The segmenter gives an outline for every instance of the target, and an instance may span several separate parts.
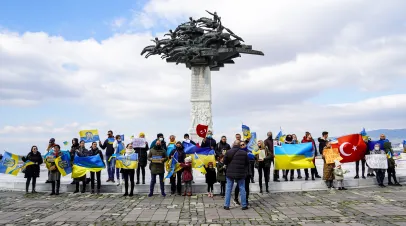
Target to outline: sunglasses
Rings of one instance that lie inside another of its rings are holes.
[[[240,147],[247,146],[245,144],[241,144]]]

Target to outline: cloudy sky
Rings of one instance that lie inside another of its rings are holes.
[[[212,72],[213,123],[216,137],[224,134],[230,136],[241,131],[241,122],[247,124],[263,138],[268,130],[278,133],[280,125],[286,133],[296,133],[301,137],[306,130],[317,136],[325,129],[335,136],[358,132],[364,127],[368,130],[383,128],[406,128],[406,26],[405,1],[332,0],[320,1],[210,0],[189,2],[191,0],[165,0],[79,1],[40,1],[4,0],[0,4],[0,148],[19,153],[28,152],[31,145],[36,144],[43,151],[50,137],[55,137],[58,144],[77,136],[80,129],[99,129],[103,139],[108,129],[127,135],[145,132],[150,140],[159,132],[181,136],[189,129],[190,70],[181,65],[167,64],[158,57],[144,58],[139,55],[143,47],[151,44],[150,40],[192,17],[208,16],[204,10],[218,11],[224,25],[240,36],[249,44],[265,53],[265,57],[245,55],[235,60],[236,65],[228,65],[217,72]]]

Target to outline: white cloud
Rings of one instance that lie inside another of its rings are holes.
[[[202,16],[209,17],[203,10],[217,11],[222,18],[223,23],[256,49],[263,50],[265,57],[244,55],[240,58],[235,59],[236,64],[212,73],[214,123],[216,132],[231,135],[237,131],[242,120],[263,135],[270,129],[277,130],[280,126],[298,133],[308,130],[319,131],[326,129],[337,134],[358,130],[363,126],[367,128],[395,128],[404,125],[402,114],[406,113],[405,94],[386,96],[364,100],[359,102],[325,106],[309,103],[311,99],[330,90],[346,90],[351,87],[375,97],[375,91],[388,92],[395,84],[406,81],[406,25],[401,23],[406,20],[403,10],[406,6],[404,1],[374,2],[358,0],[330,1],[249,1],[219,1],[209,0],[202,2],[152,0],[132,18],[118,18],[112,23],[112,27],[121,28],[129,26],[151,29],[163,25],[166,30],[186,20],[190,16],[197,18]],[[153,136],[160,130],[180,136],[187,130],[189,117],[190,71],[182,65],[167,64],[155,55],[147,59],[139,55],[143,47],[151,44],[151,32],[126,34],[118,33],[105,40],[99,41],[92,39],[77,41],[68,41],[61,37],[50,36],[43,32],[27,32],[22,34],[0,31],[0,106],[31,107],[54,100],[69,98],[78,105],[90,108],[112,123],[96,124],[102,130],[112,129],[131,133],[141,129]],[[27,133],[52,131],[57,134],[71,134],[84,126],[71,124],[63,120],[58,128],[51,128],[55,125],[25,125],[3,126],[0,133]],[[339,96],[331,96],[335,104],[343,102]],[[129,120],[135,124],[151,125],[143,129],[130,124]],[[180,124],[167,129],[170,120]],[[241,103],[246,103],[247,107],[241,108]]]

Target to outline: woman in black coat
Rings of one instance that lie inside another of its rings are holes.
[[[32,178],[32,193],[36,193],[35,189],[36,183],[36,178],[39,177],[40,170],[40,166],[43,162],[43,159],[40,152],[38,150],[37,146],[32,146],[31,150],[26,157],[21,158],[25,162],[29,161],[33,163],[33,164],[26,166],[25,171],[25,178],[27,178],[26,183],[26,193],[28,193],[29,185]]]

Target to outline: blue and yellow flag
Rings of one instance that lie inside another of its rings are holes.
[[[21,163],[19,166],[19,162],[22,161],[22,157],[8,152],[4,152],[2,160],[0,160],[0,173],[9,174],[16,176],[18,176],[17,175],[21,169]]]
[[[171,152],[175,149],[176,149],[176,143],[169,143],[167,147],[167,151],[165,152],[167,152],[167,156],[170,156]]]
[[[285,139],[286,135],[283,135],[282,130],[282,128],[280,128],[280,130],[275,138],[275,140],[279,141],[283,143],[284,141],[284,137]]]
[[[242,125],[243,141],[244,139],[244,141],[249,139],[251,138],[251,134],[250,129],[248,126],[244,125]]]
[[[299,169],[314,168],[313,159],[313,146],[311,142],[310,143],[292,144],[283,144],[280,146],[275,146],[274,153],[275,151],[275,169],[278,170],[283,169],[287,170],[294,169]]]
[[[198,154],[195,153],[191,155],[192,157],[192,168],[194,168],[201,172],[202,174],[206,174],[207,172],[205,168],[205,166],[204,162],[200,159]]]
[[[122,155],[117,155],[116,158],[116,168],[129,169],[136,169],[138,166],[138,154],[136,153],[134,153],[128,156]]]
[[[68,141],[65,141],[63,142],[64,146],[68,146],[69,145]]]
[[[167,162],[167,169],[168,173],[166,177],[164,178],[169,178],[173,176],[175,172],[181,170],[180,163],[179,165],[178,158],[178,152],[175,152],[173,157],[168,161]]]
[[[252,152],[254,155],[258,153],[257,152],[259,148],[257,142],[256,132],[252,132],[251,135],[251,137],[249,142],[247,146],[248,146],[248,150]]]
[[[70,154],[69,152],[62,152],[62,155],[56,158],[55,160],[55,164],[62,176],[65,176],[71,173],[72,173],[72,168]]]
[[[75,155],[72,172],[72,178],[79,178],[83,176],[88,172],[97,172],[101,171],[105,167],[104,163],[99,155],[90,156],[86,157],[80,157],[76,155]]]
[[[185,150],[185,154],[192,157],[192,167],[195,168],[199,168],[201,164],[202,164],[207,167],[208,167],[209,162],[212,162],[214,167],[216,167],[215,151],[210,149],[209,147],[205,148],[201,148],[194,145],[189,145]]]
[[[87,143],[96,142],[100,140],[98,132],[98,130],[81,130],[83,131],[79,131],[80,141],[85,141],[85,143]]]

